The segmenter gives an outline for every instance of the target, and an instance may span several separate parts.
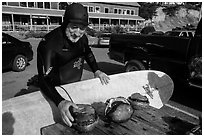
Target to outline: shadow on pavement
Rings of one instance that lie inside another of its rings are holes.
[[[40,90],[38,83],[38,75],[34,75],[34,76],[29,79],[28,78],[27,84],[28,88],[26,89],[22,89],[17,93],[16,93],[14,97],[20,96],[26,94],[38,91]]]
[[[13,96],[15,97],[23,95],[34,92],[41,90],[39,89],[41,88],[31,85],[30,86],[29,85],[27,89],[22,89],[17,93]]]
[[[13,116],[12,112],[6,112],[2,114],[2,135],[13,135],[14,131],[14,127],[13,126],[15,122],[15,118]]]

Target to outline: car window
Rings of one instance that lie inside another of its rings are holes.
[[[187,37],[187,33],[186,32],[182,32],[182,36],[181,34],[182,37]]]
[[[189,37],[193,37],[193,36],[192,32],[188,32]]]
[[[110,37],[110,34],[101,34],[101,37]]]
[[[165,33],[165,35],[174,36],[179,36],[180,32],[173,31],[169,31]]]

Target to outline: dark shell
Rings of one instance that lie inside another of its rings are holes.
[[[73,109],[71,112],[74,119],[73,125],[73,129],[74,128],[80,132],[88,132],[94,129],[98,122],[98,116],[95,111],[95,110],[91,105],[85,104],[78,104],[79,109]]]
[[[108,107],[105,113],[107,118],[111,121],[113,122],[120,123],[128,121],[131,117],[134,111],[132,107],[129,103],[126,103],[126,101],[122,101],[122,100],[117,101],[117,98],[115,102],[114,100],[111,104],[112,105],[108,104],[112,107]]]

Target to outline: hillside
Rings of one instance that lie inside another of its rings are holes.
[[[187,24],[191,24],[195,26],[197,26],[200,16],[200,12],[196,10],[187,10],[184,8],[183,8],[176,12],[176,15],[172,17],[167,16],[162,10],[162,7],[161,7],[157,9],[157,16],[153,17],[154,26],[157,31],[163,31],[163,32],[173,29],[171,28],[186,26]]]

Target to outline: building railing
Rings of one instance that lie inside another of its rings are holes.
[[[35,31],[50,31],[58,27],[60,25],[19,25],[15,24],[14,26],[12,25],[3,25],[2,23],[2,31],[32,31],[30,30]]]
[[[58,27],[61,25],[16,25],[18,24],[12,25],[5,24],[3,25],[2,23],[2,31],[49,31],[53,30]],[[90,28],[95,30],[97,31],[101,30],[100,31],[105,29],[109,27],[113,27],[118,25],[114,25],[100,24],[101,25],[97,24],[93,24],[95,25],[91,25]],[[126,28],[131,31],[137,31],[137,26],[135,25],[129,26],[131,25],[120,25],[121,27]]]

